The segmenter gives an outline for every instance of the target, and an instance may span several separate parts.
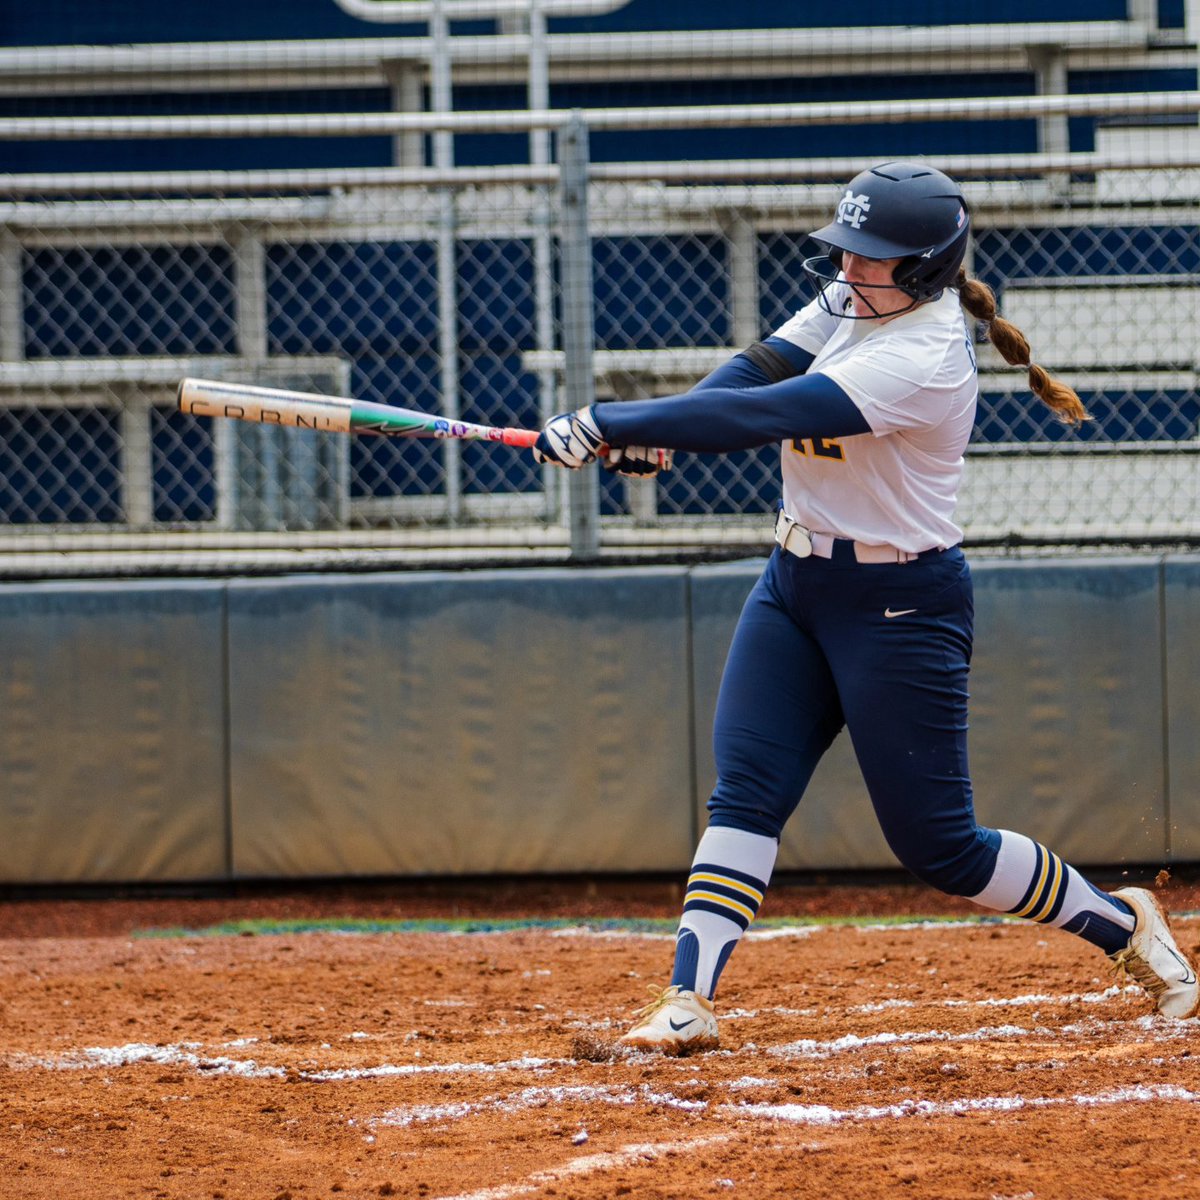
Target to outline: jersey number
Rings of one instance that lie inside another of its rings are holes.
[[[815,456],[838,460],[844,460],[844,454],[841,444],[835,439],[819,439],[808,438],[804,439],[792,439],[792,451],[802,455],[806,455],[811,452]]]

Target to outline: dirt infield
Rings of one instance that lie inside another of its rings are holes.
[[[612,882],[605,884],[348,889],[187,899],[11,900],[0,905],[0,1190],[4,1200],[118,1197],[307,1200],[317,1197],[751,1197],[1169,1198],[1200,1196],[1200,1023],[1158,1018],[1139,992],[1115,988],[1098,951],[1054,930],[977,921],[974,908],[915,888],[779,888],[770,895],[759,931],[740,949],[721,986],[722,1049],[686,1058],[606,1057],[606,1045],[669,968],[675,887]],[[454,917],[450,931],[390,932],[190,932],[237,919],[383,922]],[[1160,894],[1174,911],[1200,909],[1196,884],[1172,884]],[[1184,945],[1200,944],[1200,917],[1176,921]],[[499,925],[490,932],[462,932],[467,917]],[[884,922],[897,914],[935,915],[942,921]],[[501,919],[525,917],[542,924],[508,929]]]

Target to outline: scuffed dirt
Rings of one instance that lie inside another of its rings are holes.
[[[1107,1197],[1152,1200],[1200,1195],[1198,1023],[1157,1018],[1139,992],[1115,990],[1101,954],[1059,931],[1009,925],[827,926],[754,938],[738,949],[718,995],[722,1049],[679,1059],[581,1053],[581,1047],[609,1047],[650,985],[667,981],[670,937],[542,930],[483,934],[342,934],[145,938],[134,931],[250,917],[673,916],[678,894],[674,883],[610,880],[388,885],[107,900],[14,899],[0,905],[0,1193],[6,1200],[127,1197],[298,1200],[319,1197],[729,1197]],[[763,917],[977,913],[914,885],[838,887],[811,881],[772,890]],[[1196,884],[1179,879],[1159,892],[1173,911],[1198,909]],[[1200,943],[1200,919],[1182,918],[1176,928],[1185,946]]]

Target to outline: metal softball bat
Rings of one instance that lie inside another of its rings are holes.
[[[186,377],[178,386],[177,401],[179,410],[196,416],[223,417],[259,423],[343,433],[376,433],[395,437],[442,438],[491,441],[518,447],[531,447],[539,436],[537,431],[475,424],[404,408],[341,397]]]

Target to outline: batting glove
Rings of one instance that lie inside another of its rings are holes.
[[[672,467],[673,450],[641,446],[611,447],[602,459],[602,464],[607,471],[630,478],[648,478]]]
[[[533,447],[533,456],[536,462],[576,469],[597,460],[604,439],[599,430],[591,407],[586,407],[573,412],[555,416],[545,426]]]

